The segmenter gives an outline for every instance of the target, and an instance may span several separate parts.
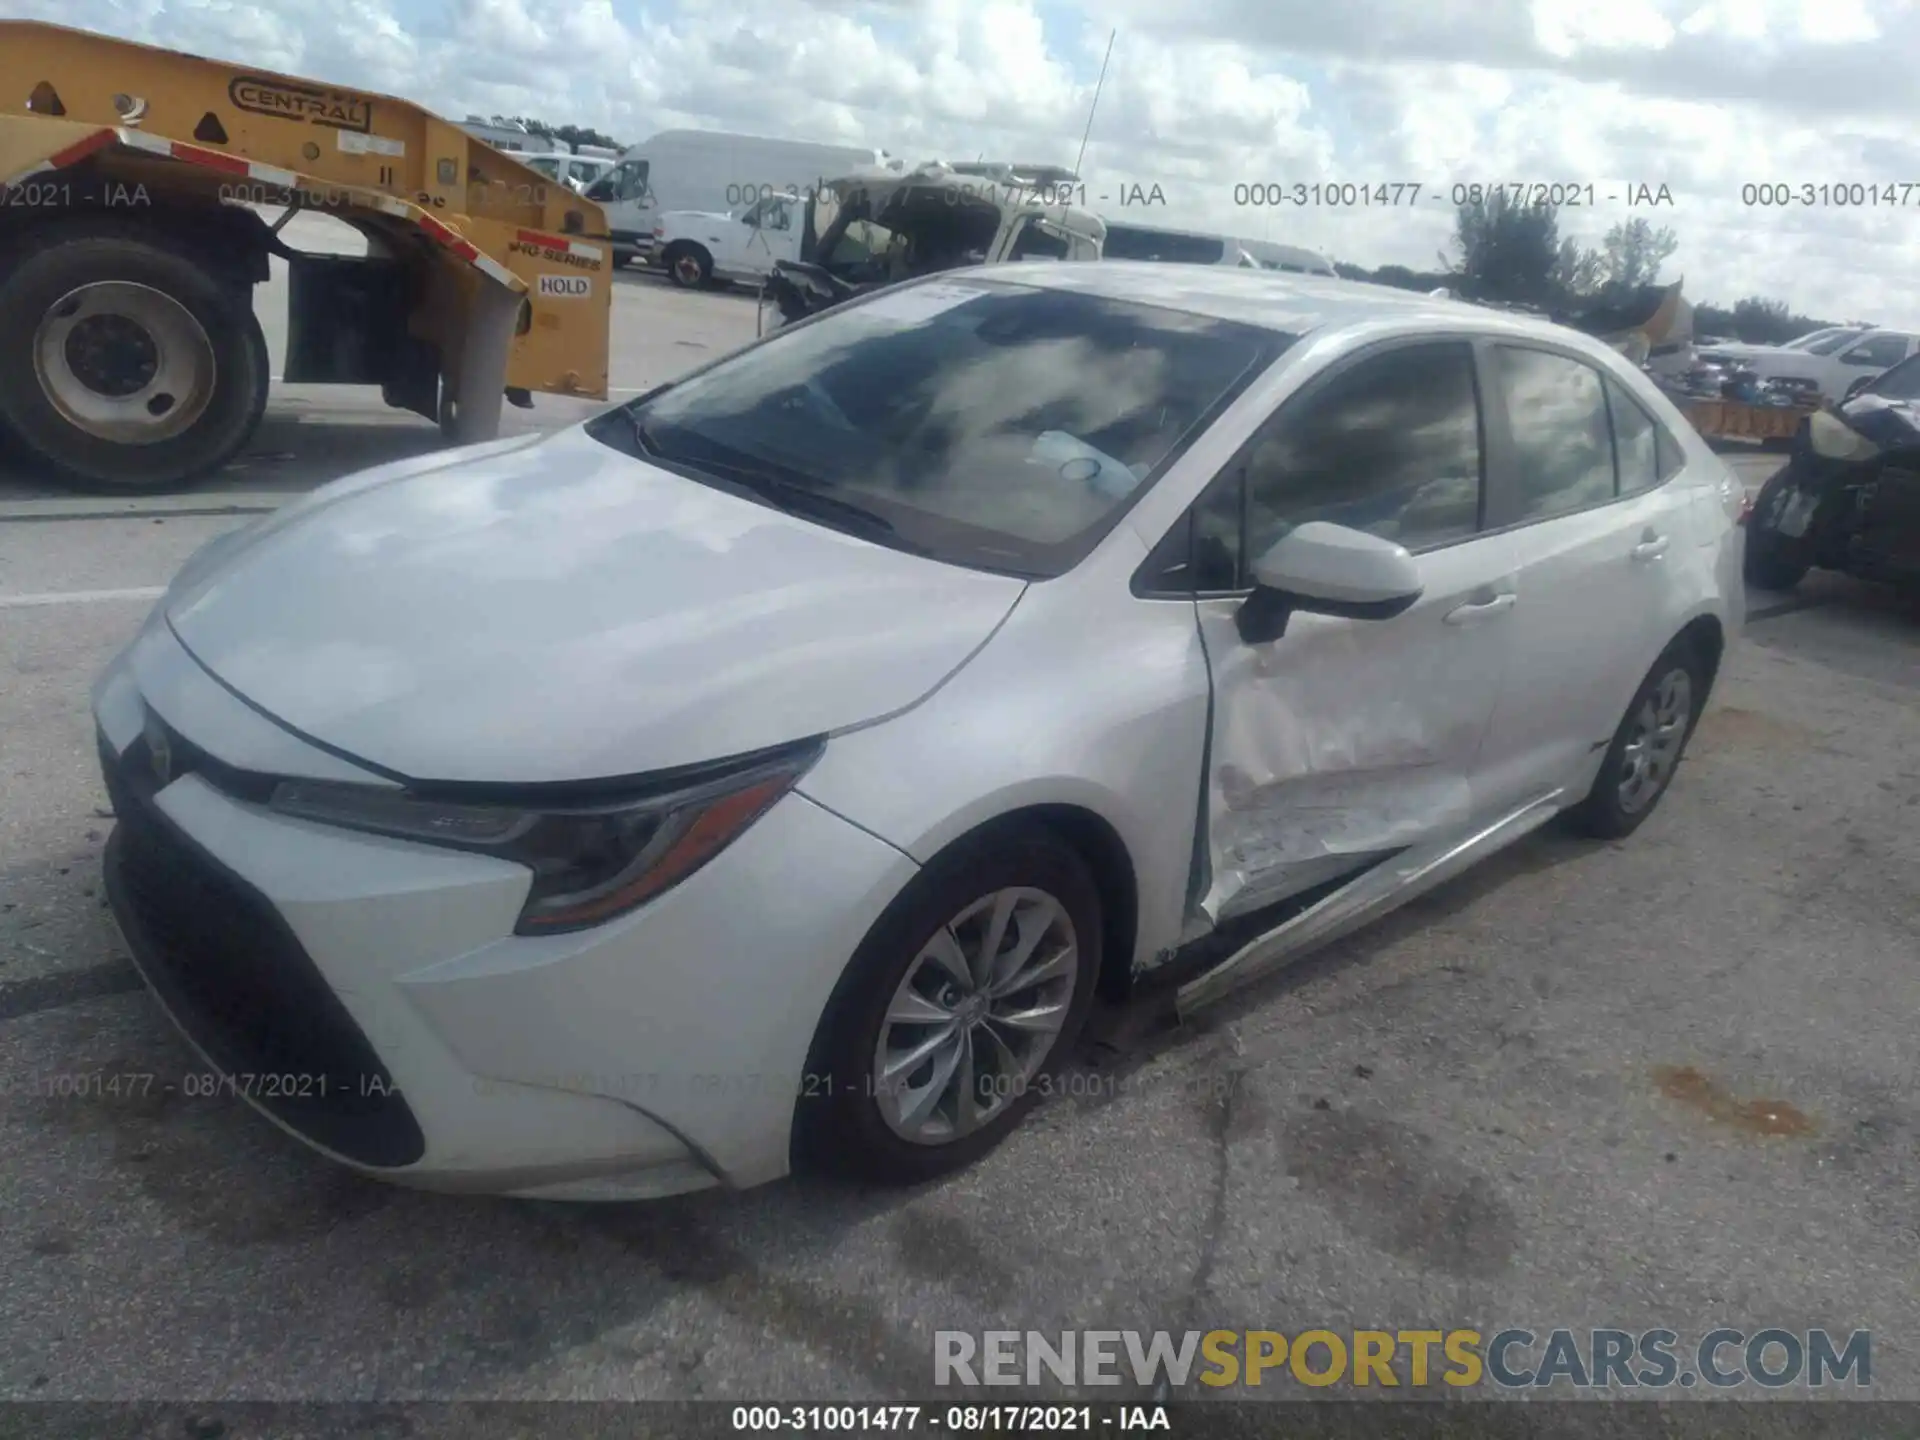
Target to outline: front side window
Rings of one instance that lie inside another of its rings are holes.
[[[1587,364],[1552,352],[1498,345],[1493,350],[1494,383],[1505,407],[1513,443],[1518,520],[1539,520],[1610,500],[1616,492],[1611,425],[1600,374]]]
[[[1261,328],[1083,294],[971,279],[897,287],[842,307],[590,423],[593,437],[704,483],[744,491],[821,523],[956,563],[1044,578],[1072,568],[1225,405],[1291,341]]]
[[[1815,337],[1807,338],[1786,348],[1803,348],[1809,353],[1821,356],[1831,355],[1859,337],[1860,331],[1839,330],[1828,332],[1817,332]]]
[[[1481,524],[1482,440],[1471,346],[1459,341],[1405,346],[1366,360],[1287,402],[1245,454],[1246,534],[1242,563],[1248,567],[1290,529],[1311,519],[1339,524],[1394,540],[1412,550],[1432,548],[1474,535]]]
[[[1916,355],[1875,379],[1867,388],[1870,393],[1891,400],[1915,401],[1920,399],[1920,355]]]

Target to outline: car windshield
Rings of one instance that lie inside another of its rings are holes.
[[[1076,565],[1215,414],[1291,342],[1292,337],[1244,324],[1073,292],[969,278],[895,286],[775,337],[591,423],[594,437],[700,481],[740,489],[819,522],[951,562],[1045,579]]]
[[[1904,401],[1920,401],[1920,355],[1915,355],[1895,366],[1864,387],[1866,392],[1889,400]]]
[[[1822,356],[1830,354],[1856,339],[1865,332],[1843,329],[1819,332],[1792,343],[1785,348],[1804,350],[1809,353]]]

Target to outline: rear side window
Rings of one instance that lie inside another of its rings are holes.
[[[1608,501],[1616,495],[1612,426],[1600,373],[1584,363],[1552,352],[1497,345],[1492,351],[1494,382],[1506,407],[1514,453],[1517,520],[1540,520]]]
[[[1622,496],[1632,495],[1667,482],[1685,466],[1685,457],[1677,439],[1614,379],[1607,377],[1605,385],[1612,421],[1618,476],[1617,493]]]

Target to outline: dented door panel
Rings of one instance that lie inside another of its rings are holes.
[[[1366,865],[1383,854],[1469,826],[1486,811],[1478,783],[1483,741],[1507,673],[1507,610],[1489,602],[1512,591],[1510,538],[1495,534],[1417,557],[1427,588],[1413,608],[1391,621],[1365,621],[1296,614],[1280,640],[1251,646],[1240,639],[1234,620],[1239,598],[1203,599],[1196,604],[1214,690],[1206,803],[1209,875],[1204,878],[1200,908],[1215,923],[1261,908]]]

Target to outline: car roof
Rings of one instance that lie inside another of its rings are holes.
[[[1246,268],[1103,260],[968,267],[978,278],[1098,295],[1242,323],[1296,336],[1378,322],[1414,330],[1429,328],[1523,337],[1607,348],[1591,337],[1544,320],[1396,288],[1328,277]],[[941,278],[952,279],[962,272],[948,271]]]

